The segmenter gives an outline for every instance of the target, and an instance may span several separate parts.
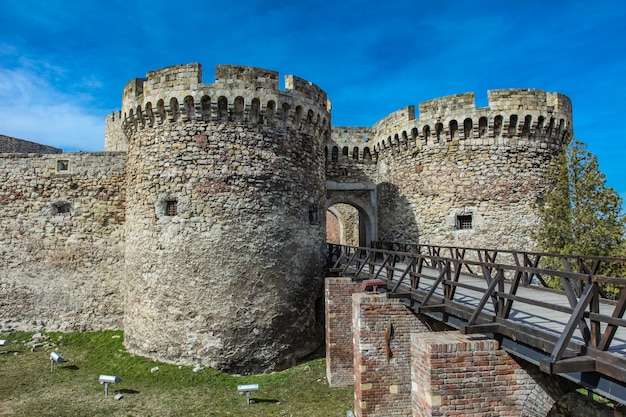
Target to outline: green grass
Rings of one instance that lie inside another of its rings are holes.
[[[0,337],[8,340],[8,345],[0,347],[0,365],[0,416],[78,416],[112,416],[137,417],[160,416],[184,417],[199,416],[318,416],[322,417],[345,416],[346,411],[353,408],[353,388],[329,388],[325,376],[325,360],[312,359],[286,371],[266,375],[244,376],[232,376],[209,368],[194,373],[192,367],[163,364],[127,353],[123,346],[121,331],[79,333],[47,333],[55,347],[49,348],[39,347],[33,351],[24,343],[31,339],[32,333],[16,332]],[[247,405],[244,395],[237,395],[237,385],[257,383],[261,388],[251,396],[257,403]],[[109,396],[105,398],[104,387],[97,382],[100,374],[118,375],[122,382],[109,386]],[[49,355],[54,349],[68,361],[57,365],[51,373]],[[117,401],[113,398],[116,393],[123,393],[123,398]],[[151,369],[157,366],[159,370],[151,374]]]

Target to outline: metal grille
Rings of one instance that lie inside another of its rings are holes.
[[[456,221],[456,228],[459,229],[472,229],[472,216],[470,215],[458,215]]]
[[[178,214],[177,211],[177,201],[166,201],[166,209],[165,211],[167,216],[175,216]]]

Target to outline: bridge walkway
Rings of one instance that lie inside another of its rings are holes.
[[[363,287],[376,287],[390,297],[399,298],[417,313],[426,315],[466,333],[482,333],[499,340],[503,349],[536,365],[547,374],[558,374],[590,390],[621,403],[626,403],[626,321],[622,318],[626,307],[626,291],[622,291],[617,301],[601,297],[607,285],[626,286],[626,279],[619,277],[605,277],[582,272],[550,270],[538,268],[539,257],[520,253],[510,259],[528,259],[528,262],[495,263],[494,251],[490,256],[476,256],[474,260],[466,259],[467,251],[460,252],[463,256],[441,256],[441,250],[429,250],[425,253],[418,253],[329,245],[329,257],[334,271],[361,282]],[[561,291],[543,287],[547,280],[557,278],[565,288]],[[597,270],[599,263],[591,268]]]

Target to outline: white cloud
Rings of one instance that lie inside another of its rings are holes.
[[[104,146],[104,115],[99,115],[99,109],[91,109],[83,105],[86,100],[68,94],[35,73],[29,64],[28,68],[8,69],[0,67],[0,134],[19,138],[60,148],[66,151],[95,151],[102,150]]]

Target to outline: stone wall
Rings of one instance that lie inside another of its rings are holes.
[[[0,330],[48,330],[75,331],[120,328],[122,323],[123,299],[121,288],[124,274],[124,231],[126,194],[125,189],[125,155],[118,153],[66,153],[56,155],[0,154],[0,209],[2,216],[0,239]]]
[[[54,147],[44,145],[3,135],[0,135],[0,153],[27,153],[50,154],[55,154],[62,153],[62,150]]]
[[[330,104],[322,88],[295,76],[286,76],[284,92],[280,90],[277,71],[229,65],[217,66],[214,83],[203,83],[201,65],[193,63],[159,69],[126,83],[121,110],[107,116],[104,149],[117,152],[40,155],[61,150],[1,136],[2,165],[0,170],[2,219],[0,297],[5,314],[0,319],[1,329],[51,329],[72,330],[120,327],[122,303],[127,345],[131,351],[171,362],[200,363],[236,372],[264,371],[280,368],[316,349],[321,340],[321,268],[324,252],[326,209],[334,204],[343,224],[345,242],[362,245],[374,240],[523,249],[533,248],[531,232],[545,187],[545,172],[572,134],[571,102],[563,95],[536,90],[498,90],[489,92],[489,107],[476,109],[473,92],[421,102],[417,116],[414,105],[402,108],[369,127],[330,127]]]
[[[326,178],[328,182],[347,183],[372,183],[376,172],[376,155],[374,151],[373,132],[371,128],[359,127],[333,127],[331,135],[331,139],[326,146]]]

